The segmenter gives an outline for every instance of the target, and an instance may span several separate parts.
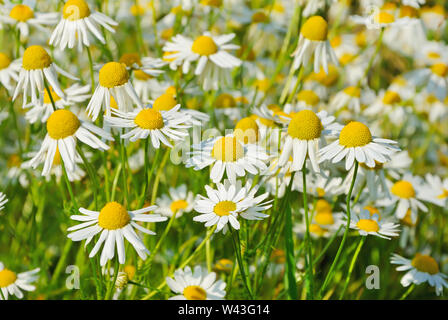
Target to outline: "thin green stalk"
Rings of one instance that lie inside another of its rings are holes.
[[[359,80],[357,86],[357,87],[361,87],[361,84],[364,79],[366,79],[367,75],[371,68],[374,60],[377,55],[378,54],[381,47],[384,32],[384,28],[381,28],[380,34],[378,39],[375,51],[369,60],[368,64],[365,70],[363,75]]]
[[[412,292],[415,288],[416,287],[415,283],[413,283],[400,298],[399,300],[403,300],[407,298]]]
[[[303,194],[303,201],[304,211],[306,226],[306,240],[305,238],[306,246],[306,259],[308,263],[307,268],[307,281],[308,285],[307,296],[310,300],[314,298],[314,282],[313,278],[314,278],[312,251],[311,244],[311,238],[309,229],[310,227],[308,204],[307,195],[306,172],[306,162],[305,162],[302,169]]]
[[[77,152],[79,153],[88,173],[89,176],[92,182],[93,190],[94,195],[95,209],[98,210],[98,195],[99,181],[97,176],[97,172],[93,169],[91,165],[88,161],[82,149],[78,144],[76,147]]]
[[[248,278],[246,274],[245,266],[241,255],[241,251],[240,240],[238,235],[238,231],[235,231],[231,228],[230,227],[232,241],[237,259],[240,271],[240,272],[244,286],[249,295],[250,299],[254,299],[251,288],[250,287],[250,283]]]
[[[105,300],[110,300],[113,290],[115,287],[116,280],[119,272],[119,266],[118,257],[115,258],[114,271],[114,275],[112,280],[109,284],[108,289],[105,296]]]
[[[91,92],[93,96],[95,89],[94,72],[93,65],[93,61],[90,49],[91,48],[87,46],[86,48],[88,56],[89,62],[89,67],[91,82]]]
[[[344,296],[348,286],[352,273],[354,269],[355,264],[359,254],[367,238],[367,236],[361,236],[361,238],[356,249],[351,261],[348,272],[343,289],[340,295],[339,299],[342,300]]]

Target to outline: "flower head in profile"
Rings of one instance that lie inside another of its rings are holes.
[[[134,229],[153,236],[155,233],[141,226],[136,222],[160,222],[168,219],[157,214],[146,214],[150,211],[156,210],[156,206],[149,206],[133,211],[129,211],[121,204],[115,201],[107,203],[100,211],[93,211],[82,208],[78,209],[83,215],[71,215],[71,220],[81,221],[82,223],[69,228],[68,238],[74,241],[79,241],[86,240],[86,246],[97,234],[101,234],[88,257],[94,257],[98,252],[104,243],[100,259],[101,266],[105,265],[107,261],[113,259],[115,254],[115,246],[117,249],[117,254],[119,263],[124,265],[126,256],[124,238],[128,240],[135,249],[140,258],[145,260],[149,252],[140,238],[137,234]]]
[[[22,291],[35,291],[35,286],[30,284],[38,279],[37,273],[41,270],[38,268],[25,272],[17,273],[5,267],[1,261],[0,264],[0,290],[2,291],[2,295],[0,295],[0,300],[3,300],[3,296],[7,300],[10,295],[15,296],[19,299],[22,299],[24,296]]]
[[[360,213],[354,214],[354,215],[350,222],[350,228],[357,230],[361,236],[374,235],[386,239],[390,240],[390,237],[397,237],[399,234],[399,225],[392,222],[387,221],[376,212],[373,213],[367,209],[361,209]]]
[[[8,54],[0,52],[0,84],[4,86],[9,92],[14,88],[11,82],[17,82],[19,78],[19,73],[21,69],[21,59],[12,60]]]
[[[221,280],[216,280],[216,273],[214,272],[208,273],[206,269],[200,266],[196,266],[193,273],[191,268],[187,266],[184,270],[179,269],[174,272],[174,278],[166,277],[167,284],[172,291],[178,295],[168,298],[171,300],[223,300],[226,294],[225,288],[227,284]]]
[[[0,192],[0,210],[3,210],[4,209],[4,205],[8,202],[8,200],[5,194],[4,193]]]
[[[195,198],[192,192],[187,190],[187,187],[184,183],[176,188],[169,188],[169,192],[167,194],[163,194],[161,197],[156,200],[158,207],[155,211],[163,216],[171,217],[175,212],[177,217],[179,217],[186,213],[190,212],[194,206]]]

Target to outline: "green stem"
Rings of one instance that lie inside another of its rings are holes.
[[[306,172],[306,162],[305,162],[302,169],[302,173],[303,191],[302,193],[303,197],[303,201],[304,211],[306,226],[306,240],[305,238],[306,246],[306,260],[308,264],[307,267],[307,271],[308,275],[307,278],[308,286],[307,295],[309,299],[314,299],[314,283],[313,279],[314,277],[312,252],[311,243],[311,238],[309,229],[310,227],[308,204],[307,195]]]
[[[414,282],[400,298],[399,300],[403,300],[406,299],[415,288],[416,286]]]
[[[344,296],[348,286],[356,261],[364,243],[366,242],[367,236],[361,236],[361,238],[356,249],[350,264],[348,272],[343,289],[340,295],[339,299],[342,300]]]
[[[93,96],[95,89],[94,72],[93,65],[93,61],[90,49],[89,47],[86,47],[87,52],[89,61],[89,67],[91,82],[91,92]]]
[[[250,299],[253,299],[253,295],[250,286],[249,280],[246,274],[245,266],[242,259],[240,241],[238,234],[238,231],[233,231],[232,227],[230,227],[232,241],[237,259],[240,271],[240,272],[245,288],[249,295]]]

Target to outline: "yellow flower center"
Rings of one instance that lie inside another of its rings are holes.
[[[412,259],[411,263],[413,267],[422,272],[424,272],[428,273],[432,275],[439,273],[439,268],[438,264],[435,260],[435,259],[428,255],[424,255],[417,253],[415,257]]]
[[[160,129],[164,127],[164,123],[163,118],[160,112],[156,110],[148,108],[149,109],[142,109],[137,115],[134,120],[135,124],[137,124],[140,128],[145,129],[151,130]]]
[[[113,201],[115,202],[110,202],[105,205],[101,210],[99,214],[98,221],[99,226],[105,229],[112,230],[120,229],[126,226],[131,220],[130,216],[125,207],[117,202]]]
[[[136,6],[135,4],[130,7],[130,13],[134,16],[140,16],[144,15],[145,11],[145,8],[142,6],[137,4]]]
[[[302,140],[311,140],[319,138],[321,134],[323,127],[321,122],[319,118],[313,111],[309,110],[303,110],[293,115],[288,127],[288,133],[291,137],[296,138]]]
[[[251,115],[251,119],[252,117],[255,121],[256,120],[258,119],[261,123],[262,124],[267,127],[275,127],[275,122],[272,120],[260,117],[256,115]]]
[[[136,272],[136,267],[132,265],[126,265],[123,270],[124,270],[124,271],[128,276],[129,280],[132,280],[133,279]]]
[[[415,197],[415,191],[412,184],[409,182],[404,180],[400,180],[393,185],[391,189],[391,192],[398,197],[402,198],[407,199]]]
[[[324,199],[318,199],[316,203],[316,212],[331,212],[332,210],[332,208],[329,202]]]
[[[334,219],[332,213],[329,211],[321,211],[316,214],[314,220],[315,218],[316,223],[320,225],[330,225],[334,224]]]
[[[42,69],[48,68],[51,64],[52,60],[44,48],[38,45],[34,45],[29,47],[24,51],[22,65],[25,70],[29,70]]]
[[[310,79],[314,80],[327,87],[329,87],[335,84],[338,80],[339,76],[339,72],[337,68],[337,67],[332,64],[328,66],[328,75],[322,67],[318,73],[313,73],[310,75]]]
[[[355,59],[356,55],[349,53],[343,53],[340,58],[339,61],[343,66],[347,65]]]
[[[200,3],[201,4],[205,6],[219,7],[222,5],[222,0],[201,0]]]
[[[165,91],[165,93],[170,94],[174,97],[176,96],[176,88],[173,86],[169,86]]]
[[[446,77],[448,73],[448,65],[447,65],[443,63],[436,63],[438,64],[434,64],[431,68],[431,71],[435,74],[440,77]]]
[[[370,131],[367,126],[360,122],[352,121],[344,127],[341,131],[339,138],[339,144],[348,148],[355,147],[360,147],[366,145],[372,141],[372,136]]]
[[[159,111],[166,111],[170,110],[176,106],[177,102],[173,95],[173,94],[168,93],[164,93],[155,100],[153,104],[153,109]]]
[[[214,209],[215,214],[219,216],[225,216],[230,215],[231,211],[232,211],[236,210],[237,206],[236,205],[233,201],[221,201],[215,205],[213,211]]]
[[[437,198],[442,199],[448,198],[448,191],[447,189],[443,189],[441,194],[437,196]]]
[[[215,159],[220,160],[224,162],[234,162],[236,161],[244,156],[244,149],[240,142],[234,137],[222,137],[214,143],[213,150],[212,148],[211,154]]]
[[[167,58],[171,55],[178,53],[177,51],[166,51],[163,53],[162,60],[163,60],[167,62],[170,62],[175,60],[175,58],[173,57],[169,58]]]
[[[1,52],[0,53],[0,70],[7,68],[10,65],[11,61],[9,57],[5,54]]]
[[[371,217],[372,216],[375,214],[378,214],[376,215],[380,216],[379,211],[377,208],[369,205],[368,205],[363,208],[368,211],[369,211]]]
[[[59,149],[60,148],[56,147],[56,150],[53,161],[53,165],[56,166],[61,165],[61,161],[62,159],[60,154]]]
[[[428,58],[433,59],[439,59],[441,57],[439,53],[435,52],[428,52],[427,55]]]
[[[138,53],[126,53],[122,55],[119,60],[120,63],[124,63],[127,67],[131,67],[134,65],[132,64],[137,64],[138,66],[142,66],[142,61],[141,63],[140,57]]]
[[[353,86],[349,86],[343,90],[345,94],[346,94],[352,97],[359,98],[360,96],[360,88],[358,87]]]
[[[342,37],[340,36],[335,36],[331,41],[330,39],[330,43],[333,48],[335,48],[341,45],[342,43]]]
[[[297,95],[297,100],[302,101],[304,101],[307,105],[314,106],[318,104],[320,100],[320,99],[313,91],[309,90],[301,90]]]
[[[393,91],[386,91],[383,97],[382,102],[387,105],[391,105],[394,104],[399,103],[401,102],[401,98],[399,94],[397,92]]]
[[[270,80],[266,78],[264,79],[257,79],[254,83],[255,88],[260,91],[263,92],[267,92],[270,87]]]
[[[15,273],[8,269],[4,268],[1,272],[0,270],[0,288],[4,288],[7,287],[12,284],[16,282],[17,277]]]
[[[318,193],[318,197],[322,197],[325,196],[325,190],[323,188],[317,187],[316,190],[317,195]]]
[[[216,98],[215,105],[216,108],[233,108],[236,106],[236,102],[233,96],[227,93],[222,93]]]
[[[355,36],[355,40],[356,44],[360,47],[364,47],[367,43],[366,39],[366,35],[364,31],[359,31]]]
[[[173,201],[170,206],[171,211],[174,213],[180,210],[187,208],[188,204],[188,202],[184,200],[176,200],[178,201]]]
[[[379,231],[379,227],[378,223],[374,220],[368,219],[360,219],[357,224],[357,227],[361,230],[368,232],[375,232]]]
[[[48,119],[46,125],[48,133],[50,137],[56,140],[65,138],[74,135],[80,126],[81,124],[79,120],[75,114],[68,110],[61,109],[53,112]]]
[[[269,21],[269,17],[263,12],[262,11],[258,11],[252,15],[252,22],[255,23],[265,23]]]
[[[11,10],[9,16],[14,19],[21,22],[24,22],[34,17],[34,13],[32,9],[28,6],[26,5],[21,4],[14,6]]]
[[[52,98],[54,102],[59,101],[61,99],[56,93],[51,86],[50,89],[50,95],[47,90],[44,91],[44,99],[43,99],[45,104],[50,104],[51,102],[50,96],[51,93],[51,98]]]
[[[199,286],[193,285],[191,286],[189,286],[184,289],[183,294],[187,300],[206,300],[207,295],[205,290]]]
[[[142,81],[146,81],[152,78],[152,76],[148,74],[141,70],[135,70],[134,73],[135,78]]]
[[[445,15],[445,11],[443,6],[439,5],[436,5],[432,7],[426,6],[420,9],[422,14],[428,13],[435,14],[443,16]]]
[[[327,231],[327,229],[322,228],[320,225],[316,224],[310,224],[309,231],[314,234],[318,236],[323,236]]]
[[[174,29],[172,28],[166,28],[161,31],[161,38],[164,40],[168,41],[174,34]]]
[[[400,5],[400,15],[399,13],[400,18],[407,17],[414,18],[418,16],[417,8],[416,10],[414,7],[406,5],[402,5],[401,7]]]
[[[85,18],[89,16],[90,16],[90,10],[88,4],[83,0],[68,0],[65,4],[63,8],[63,18],[67,20],[73,21]]]
[[[231,269],[233,265],[233,261],[228,259],[224,259],[226,258],[222,259],[221,259],[215,264],[214,269],[218,271],[222,271],[227,272],[231,271]]]
[[[251,144],[256,143],[257,140],[258,142],[259,135],[258,126],[255,120],[249,117],[247,117],[242,119],[236,124],[234,132],[234,137],[235,135],[236,139],[246,144],[251,142]]]
[[[306,38],[309,40],[314,41],[323,41],[327,39],[328,27],[328,25],[325,19],[320,16],[312,16],[304,23],[301,30],[301,34]]]
[[[109,62],[104,65],[100,70],[99,75],[99,82],[102,87],[111,88],[121,86],[127,83],[129,79],[129,75],[125,64],[117,62]]]
[[[395,21],[395,19],[393,15],[387,12],[383,11],[382,11],[375,15],[374,20],[375,23],[386,24],[387,24],[391,23]]]
[[[218,51],[218,48],[216,44],[213,39],[209,36],[208,36],[202,35],[204,36],[199,36],[193,43],[192,47],[192,51],[202,56],[208,56],[214,54]]]

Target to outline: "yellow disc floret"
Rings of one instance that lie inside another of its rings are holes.
[[[137,66],[142,66],[142,61],[141,63],[140,57],[138,53],[126,53],[121,56],[119,61],[120,63],[124,63],[127,67],[131,67],[135,64],[139,65]]]
[[[400,180],[393,185],[391,189],[391,192],[398,197],[402,198],[407,199],[415,197],[415,191],[412,184],[409,182],[404,180]]]
[[[355,147],[361,147],[368,144],[372,141],[372,136],[370,131],[367,126],[360,122],[352,121],[344,127],[341,131],[339,138],[339,144],[348,148]]]
[[[183,294],[186,299],[189,300],[206,300],[207,296],[206,291],[202,288],[200,286],[192,285],[193,286],[188,286],[183,290]]]
[[[27,48],[24,52],[22,65],[25,70],[29,70],[42,69],[48,68],[51,64],[52,60],[44,48],[38,45],[34,45]]]
[[[53,102],[59,101],[61,99],[56,93],[53,89],[54,88],[50,87],[50,94],[48,92],[46,89],[44,92],[44,96],[43,100],[45,104],[49,104],[52,103],[50,97],[50,95],[51,93],[51,97],[53,100]]]
[[[305,102],[306,104],[310,106],[314,106],[318,104],[320,100],[319,96],[316,94],[311,90],[301,90],[297,95],[297,100]]]
[[[331,204],[327,201],[324,199],[321,199],[317,200],[315,207],[316,208],[316,212],[331,212],[332,210]]]
[[[309,40],[316,41],[323,41],[327,39],[328,27],[328,25],[325,19],[320,16],[312,16],[304,23],[302,27],[301,32],[302,35]]]
[[[321,136],[321,132],[323,128],[322,124],[319,118],[313,111],[309,110],[302,110],[295,114],[292,118],[289,124],[288,129],[288,133],[292,138],[296,138],[302,140],[311,140],[319,138]]]
[[[105,205],[101,210],[98,217],[98,222],[99,226],[105,229],[112,230],[120,229],[126,226],[131,220],[131,218],[125,207],[117,202],[113,201],[115,202],[110,202]]]
[[[184,200],[176,200],[171,203],[170,208],[173,213],[178,212],[176,211],[181,210],[187,208],[188,204],[188,202]]]
[[[246,144],[249,143],[255,143],[258,141],[259,135],[258,126],[256,122],[253,118],[249,117],[247,117],[242,119],[236,124],[234,132],[234,136],[240,141]]]
[[[352,97],[359,98],[360,96],[360,88],[358,87],[353,86],[349,86],[343,90],[345,94],[346,94]]]
[[[218,48],[216,44],[213,39],[209,36],[208,36],[202,35],[204,36],[199,36],[193,43],[192,47],[192,51],[202,56],[208,56],[214,54],[218,51]]]
[[[164,123],[163,118],[160,112],[156,110],[149,108],[145,109],[142,109],[137,115],[134,120],[135,124],[137,124],[140,128],[145,129],[151,130],[160,129],[164,127]]]
[[[5,54],[1,52],[0,53],[0,70],[7,68],[10,64],[11,63],[11,59]]]
[[[65,138],[74,135],[80,126],[81,124],[79,120],[75,114],[68,110],[61,109],[53,112],[48,119],[46,125],[48,133],[50,137],[56,140]]]
[[[320,211],[322,212],[318,212],[315,216],[315,222],[320,225],[333,225],[334,223],[334,219],[332,213],[329,211]]]
[[[243,157],[244,155],[244,148],[238,140],[234,137],[222,137],[215,142],[212,150],[211,155],[216,159],[225,162],[234,162]]]
[[[435,260],[435,259],[428,255],[424,255],[417,253],[415,257],[412,259],[411,263],[413,267],[422,272],[424,272],[428,273],[432,275],[439,273],[439,268],[438,264]]]
[[[17,21],[24,22],[34,17],[34,13],[32,9],[29,6],[21,4],[18,4],[11,9],[9,16]]]
[[[396,104],[401,102],[401,98],[399,94],[397,92],[387,90],[389,91],[386,91],[383,97],[382,102],[387,105],[389,105]]]
[[[227,93],[222,93],[216,98],[215,103],[215,107],[218,108],[233,108],[236,106],[236,102],[233,96]]]
[[[216,215],[221,216],[226,216],[230,215],[232,211],[236,210],[237,206],[236,205],[233,201],[221,201],[215,205],[213,210]]]
[[[374,22],[377,23],[382,24],[386,24],[393,23],[395,20],[394,16],[388,12],[382,11],[375,15],[374,18]]]
[[[102,67],[99,72],[99,82],[102,87],[111,88],[121,86],[127,83],[129,79],[129,75],[125,64],[117,62],[109,62]]]
[[[63,18],[67,20],[73,21],[85,18],[89,16],[90,16],[90,10],[88,4],[83,0],[68,0],[65,4],[63,8]]]
[[[172,93],[165,93],[161,95],[154,101],[153,106],[153,110],[163,111],[161,110],[166,111],[170,110],[176,106],[177,102]]]
[[[0,271],[0,288],[5,288],[14,283],[17,279],[17,277],[15,273],[8,269],[4,268],[4,269]]]
[[[152,78],[152,76],[143,71],[139,69],[134,71],[134,75],[137,80],[146,81]]]
[[[436,75],[440,77],[446,77],[448,74],[448,65],[447,65],[443,63],[438,63],[431,66],[431,71]]]
[[[375,232],[379,231],[379,227],[378,223],[374,220],[368,219],[360,219],[357,223],[357,227],[361,230],[368,232]]]

